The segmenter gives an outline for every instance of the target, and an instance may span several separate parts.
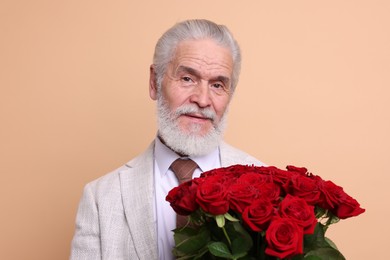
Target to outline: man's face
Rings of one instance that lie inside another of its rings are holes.
[[[229,49],[218,45],[212,40],[189,40],[180,43],[177,47],[172,61],[168,64],[160,87],[157,85],[153,66],[151,67],[150,94],[151,98],[158,101],[158,111],[159,135],[168,147],[180,154],[191,156],[198,156],[207,154],[218,146],[222,137],[225,124],[226,112],[231,96],[231,80],[233,64],[231,53]]]
[[[173,60],[169,63],[162,81],[161,94],[162,98],[165,102],[167,107],[171,112],[188,105],[202,109],[209,110],[211,115],[205,115],[198,111],[183,112],[176,117],[175,120],[179,129],[186,134],[196,135],[200,137],[209,133],[212,128],[217,126],[225,112],[228,106],[231,96],[231,79],[233,67],[232,55],[229,49],[221,46],[209,39],[202,40],[188,40],[182,42],[177,46]],[[156,100],[158,95],[151,90],[151,97]]]

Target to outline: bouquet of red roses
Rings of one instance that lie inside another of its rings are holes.
[[[173,189],[169,192],[166,198],[177,214],[189,216],[187,225],[174,230],[175,245],[173,252],[177,259],[291,259],[295,260],[304,259],[314,260],[325,259],[345,259],[331,240],[325,237],[325,232],[330,225],[340,220],[359,215],[365,211],[356,200],[343,191],[343,188],[308,172],[306,168],[287,166],[287,170],[282,170],[272,166],[266,167],[236,165],[228,167],[215,169],[204,173],[199,177],[184,183]]]

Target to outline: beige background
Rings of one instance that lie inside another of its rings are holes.
[[[283,167],[288,164],[307,167],[313,172],[342,186],[368,210],[363,216],[338,223],[328,233],[348,259],[389,259],[388,243],[389,187],[388,166],[390,147],[390,89],[390,1],[272,1],[184,0],[168,1],[36,0],[1,0],[0,5],[0,229],[0,259],[68,259],[78,201],[85,184],[126,162],[145,148],[155,135],[155,104],[148,97],[148,67],[151,63],[154,44],[163,31],[178,21],[188,18],[208,18],[229,26],[241,44],[244,59],[241,80],[230,111],[226,140],[254,155],[268,164]]]

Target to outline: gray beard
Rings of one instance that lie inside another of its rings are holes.
[[[216,117],[215,112],[208,108],[204,109],[199,108],[197,105],[193,104],[183,105],[174,111],[170,111],[167,103],[161,95],[159,95],[157,102],[158,123],[159,135],[163,142],[171,149],[179,154],[189,156],[200,156],[208,154],[218,147],[222,139],[224,130],[226,125],[227,110],[224,114],[219,122],[215,123]],[[211,119],[213,125],[209,132],[203,135],[200,135],[201,126],[197,124],[192,125],[190,131],[187,133],[183,132],[178,125],[177,119],[180,115],[186,113],[199,113]]]

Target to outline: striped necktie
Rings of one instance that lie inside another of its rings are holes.
[[[183,183],[192,179],[192,175],[195,170],[198,166],[194,161],[190,159],[185,158],[187,159],[178,158],[172,163],[170,167],[173,172],[174,172],[178,180],[179,184],[179,185]],[[185,226],[187,222],[187,216],[177,215],[176,227],[180,227]]]

